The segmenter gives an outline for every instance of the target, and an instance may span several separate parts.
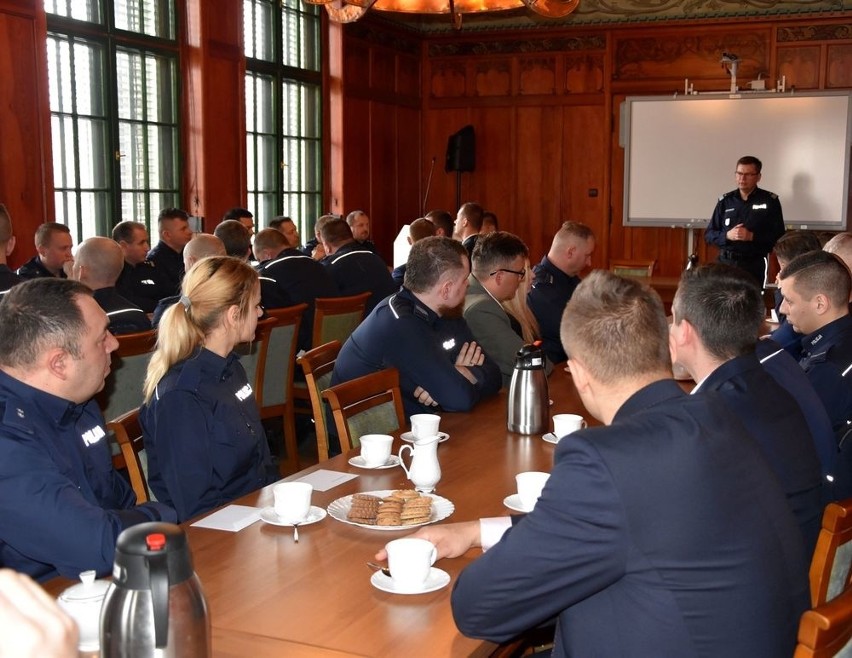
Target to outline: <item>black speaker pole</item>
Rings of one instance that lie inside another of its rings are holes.
[[[456,183],[457,181],[456,200],[456,211],[461,207],[461,184],[462,172],[457,170],[456,172],[457,178]]]

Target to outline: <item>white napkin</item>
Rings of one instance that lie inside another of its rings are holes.
[[[241,530],[259,520],[261,510],[254,507],[234,504],[225,507],[191,524],[192,526],[233,532]]]
[[[315,491],[326,491],[359,476],[354,474],[338,472],[325,469],[319,469],[300,478],[295,481],[305,482],[311,484]]]

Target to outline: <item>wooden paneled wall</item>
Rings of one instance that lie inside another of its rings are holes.
[[[461,176],[461,201],[476,200],[498,215],[502,227],[524,237],[535,260],[546,252],[554,231],[566,218],[582,221],[593,227],[600,239],[593,265],[603,268],[611,258],[658,259],[658,274],[676,275],[688,257],[686,230],[622,227],[623,151],[618,145],[619,105],[626,95],[669,94],[682,90],[687,77],[698,91],[726,90],[731,81],[719,62],[722,52],[735,52],[742,60],[738,77],[741,84],[762,74],[770,87],[784,74],[788,89],[840,89],[852,87],[852,18],[848,15],[825,18],[700,22],[647,26],[620,26],[527,33],[458,33],[424,38],[422,49],[422,145],[419,156],[422,194],[432,158],[436,163],[427,207],[455,209],[457,175],[443,171],[448,136],[469,123],[476,129],[476,170]],[[380,41],[371,41],[380,30],[347,27],[346,38],[372,49],[381,48]],[[394,230],[409,217],[392,218],[374,213],[374,233]],[[391,168],[371,158],[370,171],[386,180]],[[701,260],[713,259],[698,230],[694,236]],[[708,218],[716,196],[728,190],[708,190]],[[672,178],[672,194],[677,194],[676,170],[659,172]],[[387,202],[402,203],[399,187]],[[742,153],[731,144],[732,165]],[[383,130],[399,131],[390,120]],[[364,122],[365,107],[355,122]]]

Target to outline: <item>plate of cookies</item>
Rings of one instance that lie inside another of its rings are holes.
[[[336,499],[327,508],[329,516],[345,523],[374,530],[396,530],[412,528],[440,521],[450,516],[454,510],[454,504],[446,498],[432,494],[421,494],[413,490],[382,490],[354,494]]]

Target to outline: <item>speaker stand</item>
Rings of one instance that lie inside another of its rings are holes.
[[[461,207],[461,188],[462,172],[457,170],[456,173],[456,211]]]

